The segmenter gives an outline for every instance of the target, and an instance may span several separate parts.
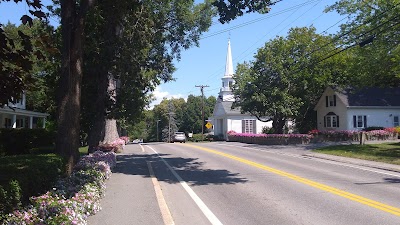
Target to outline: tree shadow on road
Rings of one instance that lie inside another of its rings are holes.
[[[139,175],[147,178],[151,178],[147,162],[150,162],[156,176],[159,181],[163,181],[169,183],[179,183],[179,181],[171,172],[160,157],[162,157],[183,180],[191,185],[216,185],[229,184],[244,183],[248,181],[247,179],[240,177],[240,173],[233,173],[224,169],[205,169],[205,163],[198,160],[198,158],[192,158],[172,157],[168,154],[133,154],[131,155],[127,154],[125,155],[117,155],[117,166],[113,169],[113,173],[121,173],[129,175]]]
[[[362,183],[356,183],[354,184],[361,185],[377,184],[400,184],[400,179],[396,178],[383,178],[383,181],[374,182]]]

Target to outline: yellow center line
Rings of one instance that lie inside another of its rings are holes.
[[[304,178],[270,167],[248,160],[232,155],[200,146],[189,144],[187,144],[188,146],[202,150],[208,152],[229,158],[243,163],[278,175],[283,176],[296,181],[316,188],[322,190],[338,195],[343,197],[381,210],[395,215],[400,217],[400,208],[398,208],[378,202],[364,197],[347,192],[333,187]]]

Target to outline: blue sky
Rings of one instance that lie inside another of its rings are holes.
[[[258,48],[262,47],[267,41],[278,36],[285,36],[290,28],[294,27],[315,26],[319,34],[323,32],[332,34],[337,32],[339,24],[345,22],[342,17],[335,13],[323,13],[326,6],[334,4],[336,0],[284,0],[271,7],[269,14],[247,14],[227,24],[220,24],[216,19],[209,31],[203,34],[199,47],[193,47],[182,52],[180,62],[176,61],[175,65],[177,69],[173,76],[177,79],[176,80],[159,86],[153,94],[158,98],[152,104],[158,104],[164,96],[168,98],[175,97],[186,97],[191,94],[196,95],[200,95],[200,90],[194,86],[199,85],[208,85],[209,87],[204,89],[206,96],[217,96],[221,85],[221,78],[224,73],[228,38],[230,37],[231,43],[233,63],[235,70],[237,64],[246,61],[251,61]],[[25,4],[19,3],[18,5],[12,2],[0,2],[0,22],[5,23],[9,20],[13,23],[20,23],[19,19],[21,15],[29,11]],[[57,18],[51,18],[51,23],[58,24]],[[46,0],[42,2],[45,5],[52,1]]]

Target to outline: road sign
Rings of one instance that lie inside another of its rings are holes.
[[[209,122],[207,122],[205,126],[206,126],[207,129],[210,129],[212,126],[213,125]]]

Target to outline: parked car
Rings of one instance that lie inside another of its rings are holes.
[[[174,134],[171,142],[173,143],[174,142],[178,142],[185,143],[186,141],[186,136],[184,132],[175,132]]]

